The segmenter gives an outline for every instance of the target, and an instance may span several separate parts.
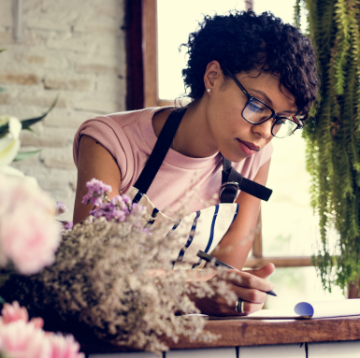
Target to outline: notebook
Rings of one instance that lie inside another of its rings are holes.
[[[223,319],[304,319],[325,318],[348,316],[360,315],[360,299],[341,299],[343,300],[319,301],[300,302],[295,304],[294,305],[293,309],[264,309],[251,314],[247,316],[210,317],[209,318],[210,320]]]

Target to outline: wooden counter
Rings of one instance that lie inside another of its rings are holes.
[[[291,344],[300,347],[304,346],[304,357],[310,357],[308,350],[307,343],[323,342],[358,341],[356,345],[359,358],[360,356],[360,316],[353,316],[351,317],[345,317],[324,319],[274,320],[251,320],[247,319],[237,320],[211,320],[206,323],[205,330],[217,334],[221,335],[221,338],[208,343],[201,342],[197,341],[191,342],[187,339],[182,339],[176,344],[170,341],[167,341],[171,350],[205,349],[206,348],[263,346],[265,345],[278,346],[282,346]],[[97,353],[124,352],[131,350],[124,347],[119,347],[104,345],[100,345],[89,347],[86,343],[82,348],[88,353],[92,353],[89,357],[105,357],[108,355],[93,355]],[[331,351],[336,351],[335,346],[331,346]],[[288,357],[293,356],[288,352]],[[343,358],[348,355],[342,354]],[[124,354],[119,354],[120,358]],[[344,343],[340,346],[344,347]],[[296,351],[298,355],[298,347]]]

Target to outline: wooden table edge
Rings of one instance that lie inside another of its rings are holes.
[[[216,348],[243,346],[250,346],[311,343],[320,342],[332,342],[360,340],[360,316],[353,316],[349,317],[343,317],[320,319],[285,320],[253,320],[249,319],[233,320],[221,320],[207,321],[205,325],[204,332],[210,332],[221,337],[209,342],[202,341],[201,337],[193,341],[186,337],[180,337],[178,342],[174,343],[171,339],[167,338],[163,340],[172,350],[183,349]],[[81,344],[83,351],[89,353],[104,353],[130,351],[136,351],[130,347],[118,346],[100,342],[96,346],[88,347],[85,341]]]

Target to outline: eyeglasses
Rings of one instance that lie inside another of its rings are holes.
[[[291,135],[298,129],[302,129],[304,126],[302,122],[303,116],[289,116],[291,117],[278,116],[273,109],[263,102],[256,98],[250,95],[247,91],[241,84],[235,76],[225,67],[223,68],[229,76],[233,79],[236,84],[246,96],[248,100],[242,112],[242,116],[247,122],[252,124],[257,125],[261,124],[271,119],[274,119],[273,124],[271,130],[271,134],[275,137],[280,138],[284,138]]]

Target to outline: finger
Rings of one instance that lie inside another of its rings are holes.
[[[258,269],[248,270],[243,271],[254,275],[258,277],[265,278],[269,276],[274,272],[275,268],[274,264],[270,263]]]
[[[235,286],[234,291],[238,297],[242,299],[251,303],[255,303],[262,304],[266,302],[267,298],[267,294],[264,292],[259,290],[253,289],[249,289],[241,287],[236,287]]]
[[[233,271],[231,272],[227,272],[227,278],[228,282],[229,282],[235,286],[259,290],[265,292],[271,291],[274,287],[274,285],[270,282],[262,278],[252,274],[245,272]]]
[[[257,311],[261,310],[263,308],[264,304],[265,303],[258,304],[256,303],[244,302],[243,307],[243,315],[248,315]]]
[[[229,306],[225,308],[227,309],[222,309],[224,315],[232,315],[245,316],[260,310],[264,307],[264,303],[252,303],[245,301],[244,300],[240,306],[242,310],[241,312],[237,312],[237,301],[233,306]]]

